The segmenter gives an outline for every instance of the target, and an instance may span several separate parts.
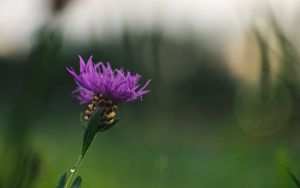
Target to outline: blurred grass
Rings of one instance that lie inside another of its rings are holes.
[[[251,188],[294,187],[289,183],[282,186],[279,182],[277,169],[285,171],[285,166],[278,163],[278,148],[284,147],[294,161],[299,157],[298,146],[293,146],[294,138],[287,136],[280,138],[275,137],[266,139],[254,138],[242,132],[229,122],[226,123],[227,128],[213,131],[206,131],[194,133],[189,132],[184,135],[178,133],[162,132],[163,136],[157,137],[154,132],[143,131],[159,122],[147,121],[143,119],[142,124],[130,121],[126,124],[121,123],[110,131],[103,134],[98,135],[94,143],[88,153],[79,174],[84,177],[83,187],[90,187],[189,187],[247,187]],[[79,152],[81,143],[82,131],[77,121],[69,117],[63,119],[47,117],[41,122],[43,126],[36,130],[32,141],[37,151],[42,154],[43,166],[37,187],[54,187],[58,176],[67,167],[71,167]],[[61,127],[54,126],[63,122],[75,126],[71,134],[65,134],[73,126],[69,126],[63,132]],[[203,123],[200,127],[211,126]],[[300,170],[296,165],[295,170]]]
[[[87,155],[79,173],[83,178],[83,187],[162,188],[190,187],[273,188],[290,188],[294,187],[286,172],[287,165],[292,168],[296,175],[300,173],[299,152],[299,101],[297,69],[298,58],[293,47],[275,23],[273,30],[282,50],[280,76],[275,82],[271,78],[272,62],[269,57],[270,49],[266,36],[258,32],[253,33],[260,52],[259,60],[261,64],[259,84],[255,89],[248,87],[241,87],[230,75],[219,52],[208,49],[209,44],[198,41],[192,36],[188,39],[181,41],[164,36],[159,30],[152,33],[138,34],[127,30],[119,40],[93,41],[89,45],[75,46],[66,43],[63,50],[59,51],[63,41],[55,41],[50,33],[40,36],[29,58],[19,60],[18,64],[10,64],[10,59],[3,66],[1,84],[9,89],[1,92],[3,104],[0,108],[0,120],[1,130],[0,154],[5,155],[9,148],[17,152],[1,161],[0,187],[9,188],[5,184],[6,179],[14,181],[11,171],[18,173],[19,168],[32,163],[23,160],[27,154],[37,155],[40,161],[40,173],[36,182],[25,187],[54,188],[60,175],[73,165],[80,151],[83,134],[78,115],[85,107],[79,107],[76,101],[70,98],[69,94],[74,85],[72,79],[65,70],[65,66],[78,66],[78,53],[86,58],[93,53],[95,60],[111,61],[114,67],[122,66],[134,72],[140,72],[144,77],[152,79],[151,92],[143,101],[119,106],[120,123],[110,131],[98,135]],[[9,142],[15,138],[10,135],[16,136],[15,143]],[[14,83],[22,88],[13,88]]]

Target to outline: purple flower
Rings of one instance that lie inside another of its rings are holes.
[[[144,86],[140,88],[140,83],[141,75],[137,74],[132,74],[129,72],[124,72],[123,69],[117,69],[113,70],[109,63],[105,64],[101,62],[95,64],[92,59],[91,55],[86,64],[79,55],[80,61],[80,70],[78,74],[75,72],[73,68],[67,68],[68,72],[72,75],[77,85],[77,87],[72,93],[79,101],[82,104],[92,102],[95,97],[99,97],[103,99],[112,103],[117,104],[135,100],[142,99],[143,95],[150,91],[146,89],[150,82],[149,79]]]

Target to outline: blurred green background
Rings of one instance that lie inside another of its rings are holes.
[[[189,1],[185,5],[178,1],[128,2],[114,1],[44,0],[42,6],[38,1],[30,0],[27,5],[18,0],[11,1],[5,0],[0,3],[0,100],[0,188],[50,188],[55,187],[61,174],[72,167],[80,151],[84,131],[80,122],[80,113],[86,109],[69,95],[76,85],[66,70],[66,66],[78,67],[80,54],[85,60],[92,54],[95,61],[109,62],[116,68],[120,67],[143,75],[143,82],[151,78],[150,91],[141,101],[119,105],[118,111],[119,123],[109,131],[98,134],[85,159],[79,173],[83,178],[83,187],[162,188],[193,187],[221,188],[291,188],[295,187],[287,172],[287,168],[300,178],[300,127],[300,117],[299,36],[297,25],[299,21],[299,4],[289,0],[282,4],[271,0],[260,4],[253,2],[237,8],[238,14],[226,14],[233,11],[234,2],[241,5],[242,1]],[[199,16],[196,10],[208,10]],[[29,10],[29,5],[37,5]],[[278,11],[280,7],[285,11]]]

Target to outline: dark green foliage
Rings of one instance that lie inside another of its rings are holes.
[[[35,151],[32,156],[31,148],[28,143],[30,131],[33,127],[33,125],[44,106],[45,99],[48,95],[51,82],[51,75],[53,75],[58,63],[52,62],[59,53],[62,40],[61,35],[55,31],[49,30],[46,27],[40,30],[39,35],[36,39],[36,42],[31,51],[28,58],[26,67],[22,73],[23,76],[20,82],[21,86],[16,91],[13,95],[13,99],[10,104],[11,108],[10,114],[8,115],[7,132],[3,141],[5,146],[3,154],[0,157],[1,167],[0,171],[1,187],[20,188],[32,187],[38,175],[40,167],[40,160]],[[20,169],[20,165],[25,168]]]
[[[65,182],[66,184],[67,173],[65,172],[60,178],[60,179],[56,188],[64,188]]]
[[[288,169],[287,170],[290,176],[294,182],[297,186],[297,188],[300,188],[300,182],[299,181],[293,173]]]
[[[82,179],[79,175],[74,181],[71,187],[72,188],[80,188],[82,181]]]

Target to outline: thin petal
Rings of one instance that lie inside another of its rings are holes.
[[[84,72],[85,70],[86,65],[84,61],[80,55],[79,54],[80,64],[80,73]]]

